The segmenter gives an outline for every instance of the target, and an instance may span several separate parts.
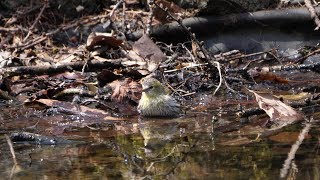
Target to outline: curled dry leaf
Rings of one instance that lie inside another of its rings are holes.
[[[95,46],[105,46],[112,47],[116,48],[122,45],[123,41],[115,38],[115,37],[111,36],[113,35],[109,33],[97,33],[95,32],[90,34],[87,40],[87,48],[88,50],[92,50]]]
[[[294,110],[293,108],[285,104],[275,97],[268,93],[258,93],[252,90],[248,90],[251,92],[255,95],[257,101],[260,108],[264,110],[270,118],[271,120],[275,121],[278,125],[283,126],[294,123],[295,122],[303,119],[302,115]]]
[[[128,98],[132,100],[137,102],[140,99],[141,95],[142,88],[141,85],[130,78],[127,78],[121,81],[117,80],[109,84],[111,87],[113,91],[112,95],[112,99],[116,100],[117,101],[122,101],[124,98]]]

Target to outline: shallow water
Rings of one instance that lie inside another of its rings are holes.
[[[281,134],[277,136],[265,137],[256,139],[258,134],[251,129],[247,134],[248,128],[242,128],[237,131],[220,133],[214,128],[215,124],[210,114],[202,115],[186,118],[153,120],[135,119],[131,121],[100,125],[95,127],[91,126],[64,129],[59,137],[74,140],[70,143],[51,146],[47,145],[38,145],[27,143],[14,143],[14,147],[18,165],[14,166],[10,152],[4,135],[0,136],[1,149],[0,176],[6,179],[90,179],[145,179],[279,179],[281,170],[291,148],[295,142],[300,130],[304,127],[303,123],[292,125],[284,129],[285,135]],[[299,148],[288,172],[288,176],[295,177],[299,179],[320,179],[320,157],[318,152],[319,138],[319,125],[315,122],[310,132]],[[40,123],[44,121],[56,125],[51,118],[37,118],[23,117],[18,122]],[[2,134],[21,130],[28,131],[28,128],[10,129],[6,126],[2,126]],[[47,132],[49,127],[39,125],[38,129],[32,131],[39,132]],[[3,123],[10,123],[9,119]]]

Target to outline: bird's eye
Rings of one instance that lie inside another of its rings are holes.
[[[150,86],[145,88],[141,91],[146,92],[150,90],[153,89],[153,86]]]

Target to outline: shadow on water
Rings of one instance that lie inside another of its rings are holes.
[[[142,119],[135,118],[128,122],[104,123],[81,126],[73,125],[60,131],[52,130],[52,126],[60,127],[66,124],[61,121],[54,121],[58,116],[41,118],[31,117],[8,118],[14,110],[5,109],[2,113],[2,124],[0,140],[1,163],[0,161],[1,176],[6,178],[23,179],[98,179],[102,177],[118,179],[216,179],[278,179],[284,162],[291,147],[304,125],[296,124],[284,129],[285,135],[280,133],[266,138],[257,138],[259,128],[251,129],[245,126],[237,131],[219,133],[210,114],[193,115],[170,120]],[[319,179],[320,157],[318,151],[318,128],[311,130],[296,154],[292,166],[289,170],[289,175],[299,179],[307,177],[311,179]],[[7,142],[3,134],[8,134],[19,130],[50,135],[54,132],[59,136],[71,140],[69,143],[50,145],[43,145],[27,142],[15,143],[14,147],[18,165],[14,166]],[[233,116],[227,115],[224,120],[234,120]],[[29,128],[36,123],[37,127],[33,131]],[[9,128],[16,126],[20,129]]]

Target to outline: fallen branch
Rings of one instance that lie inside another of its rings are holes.
[[[183,25],[191,28],[193,32],[200,36],[204,36],[210,34],[219,34],[217,33],[223,31],[226,29],[234,30],[235,26],[238,28],[242,26],[249,27],[256,26],[260,24],[264,27],[270,26],[274,28],[278,27],[280,28],[289,24],[294,24],[294,28],[298,25],[308,25],[312,23],[312,19],[309,12],[307,8],[287,8],[289,9],[264,10],[251,13],[245,13],[229,15],[218,17],[216,16],[198,17],[187,18],[182,20]],[[157,38],[164,40],[168,39],[172,41],[172,36],[174,34],[175,40],[184,39],[188,37],[184,32],[183,27],[181,27],[179,23],[175,22],[153,27],[151,32],[151,36]],[[128,39],[132,39],[134,40],[138,39],[142,36],[143,32],[139,30],[138,32],[128,35]],[[316,13],[320,13],[320,7],[314,8]],[[205,27],[211,27],[209,28],[203,28]]]
[[[68,71],[72,70],[76,70],[81,71],[86,62],[85,61],[81,61],[79,62],[74,62],[56,65],[38,66],[23,66],[4,68],[0,69],[0,75],[7,76],[14,76],[24,74],[34,75],[49,74]],[[102,61],[92,60],[87,62],[87,65],[86,70],[89,71],[93,71],[98,69],[111,68],[118,68],[122,67],[121,63],[122,59],[116,59],[118,60],[106,61]]]
[[[284,71],[301,70],[308,70],[319,71],[320,66],[320,62],[316,62],[318,63],[308,64],[302,64],[284,65],[279,65],[275,66],[263,67],[259,68],[260,70],[260,72],[269,72]],[[239,69],[226,69],[226,73],[246,73],[251,71],[252,70],[256,71],[255,70],[257,69],[248,69],[243,68]]]

